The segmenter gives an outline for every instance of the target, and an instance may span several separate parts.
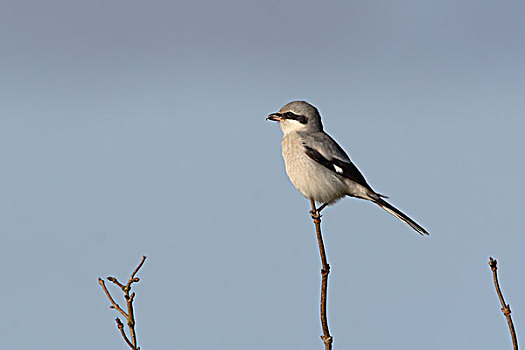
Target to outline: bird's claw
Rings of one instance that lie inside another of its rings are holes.
[[[312,219],[316,220],[320,220],[322,216],[320,214],[318,210],[310,210],[310,212],[309,212],[311,215]]]

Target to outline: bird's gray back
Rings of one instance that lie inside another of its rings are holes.
[[[317,132],[313,133],[309,132],[298,132],[302,142],[303,146],[307,146],[312,148],[316,150],[322,154],[325,158],[330,159],[336,158],[346,162],[350,162],[350,159],[346,153],[329,135],[324,132]]]

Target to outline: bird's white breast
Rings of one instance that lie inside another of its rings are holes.
[[[285,135],[282,141],[282,153],[285,163],[286,172],[294,186],[307,198],[311,198],[320,203],[332,203],[343,197],[347,194],[347,185],[343,179],[321,165],[317,163],[307,156],[304,150],[301,138],[297,133],[292,132]]]

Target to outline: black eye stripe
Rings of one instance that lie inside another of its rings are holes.
[[[297,121],[303,124],[306,124],[307,122],[306,117],[301,115],[298,115],[292,112],[285,112],[284,115],[286,119],[292,119]]]

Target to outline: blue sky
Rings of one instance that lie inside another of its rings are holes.
[[[335,349],[360,348],[450,349],[511,348],[510,338],[493,287],[487,262],[490,255],[499,260],[503,291],[511,306],[518,334],[525,328],[523,206],[525,167],[522,159],[525,100],[524,3],[517,1],[376,1],[358,2],[270,1],[184,2],[109,1],[16,1],[0,3],[0,160],[0,228],[2,279],[0,338],[7,349],[26,349],[42,346],[58,349],[124,348],[96,278],[107,275],[128,276],[143,255],[148,255],[135,301],[139,342],[143,349],[321,349],[318,309],[320,263],[307,201],[288,183],[280,153],[281,130],[264,118],[291,100],[304,99],[319,107],[326,129],[346,150],[372,186],[431,232],[430,238],[422,238],[389,215],[366,202],[348,198],[324,211],[323,228],[330,266],[329,318]]]

